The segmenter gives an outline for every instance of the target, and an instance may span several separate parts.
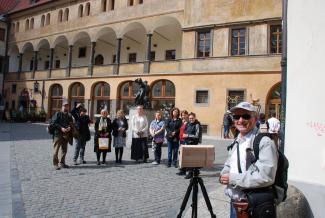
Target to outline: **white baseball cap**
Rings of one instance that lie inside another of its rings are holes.
[[[257,112],[257,108],[250,103],[248,102],[240,102],[240,103],[230,109],[230,110],[233,114],[237,109],[242,109],[252,112]]]

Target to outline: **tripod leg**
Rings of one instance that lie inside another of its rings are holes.
[[[197,218],[197,207],[198,191],[198,179],[194,177],[193,180],[194,182],[193,186],[192,201],[192,218]]]
[[[190,194],[191,193],[194,181],[193,178],[192,178],[188,187],[186,193],[182,202],[179,214],[178,213],[177,218],[181,218],[182,214],[186,207]]]
[[[209,211],[212,218],[216,218],[216,216],[213,212],[212,206],[208,195],[202,179],[203,178],[198,178],[198,181],[201,187],[202,193],[204,197],[205,201]]]

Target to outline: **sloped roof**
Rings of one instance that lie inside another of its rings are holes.
[[[0,15],[6,14],[10,11],[14,9],[17,5],[18,1],[14,0],[0,0]]]
[[[0,14],[9,13],[7,12],[12,13],[17,12],[23,10],[41,5],[49,2],[54,0],[39,0],[35,3],[31,3],[31,0],[0,0]]]

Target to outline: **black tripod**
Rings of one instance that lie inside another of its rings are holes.
[[[212,218],[216,218],[216,216],[213,212],[212,206],[202,179],[199,175],[200,172],[198,168],[194,168],[193,171],[193,177],[191,180],[181,206],[179,214],[178,213],[177,218],[181,218],[183,212],[187,204],[190,194],[193,188],[192,201],[192,218],[197,218],[197,210],[198,190],[198,184],[200,184],[203,195],[207,206]]]

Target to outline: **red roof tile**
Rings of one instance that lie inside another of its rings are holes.
[[[30,8],[47,3],[54,0],[39,0],[35,3],[31,3],[31,0],[0,0],[0,14],[5,13],[9,11],[9,13],[17,12],[23,10]]]
[[[0,0],[0,15],[5,14],[14,9],[18,2],[19,1],[13,0]]]

